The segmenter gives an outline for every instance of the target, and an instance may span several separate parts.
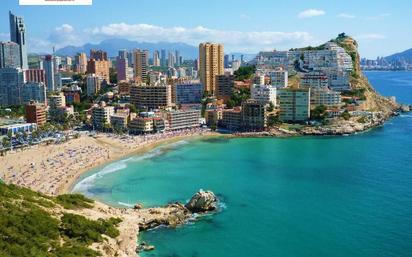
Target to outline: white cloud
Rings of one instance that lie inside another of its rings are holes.
[[[118,23],[94,28],[88,30],[92,35],[93,38],[101,40],[107,38],[124,38],[137,41],[154,42],[184,42],[193,45],[197,45],[201,42],[206,41],[220,42],[225,44],[226,49],[233,51],[244,51],[255,52],[264,49],[272,49],[276,47],[284,48],[307,45],[313,42],[313,37],[307,32],[287,32],[265,31],[255,31],[247,32],[211,29],[201,26],[192,28],[178,27],[164,27],[147,24],[134,24]]]
[[[371,21],[384,19],[385,18],[391,16],[391,13],[382,13],[380,14],[379,14],[375,16],[371,16],[364,18],[367,20]]]
[[[300,47],[308,45],[315,45],[317,42],[310,33],[302,31],[289,32],[269,31],[253,31],[245,32],[234,30],[220,30],[207,28],[202,26],[192,27],[165,27],[149,24],[137,24],[115,23],[97,27],[93,27],[78,31],[72,26],[68,24],[64,24],[51,31],[50,35],[43,38],[31,38],[29,41],[29,48],[31,52],[51,52],[53,45],[58,49],[69,45],[80,46],[86,43],[98,43],[106,39],[115,38],[119,38],[142,42],[183,42],[196,47],[200,42],[210,41],[224,43],[226,51],[241,51],[247,53],[255,53],[262,50],[283,49],[288,49],[294,47]]]
[[[356,16],[352,14],[345,13],[341,13],[336,16],[339,18],[352,19],[356,18]]]
[[[355,38],[359,39],[368,40],[381,40],[386,38],[386,36],[381,34],[371,33],[367,34],[364,34],[356,36]]]
[[[316,9],[308,9],[303,11],[298,14],[298,18],[309,18],[318,16],[322,16],[326,14],[326,12],[322,10]]]

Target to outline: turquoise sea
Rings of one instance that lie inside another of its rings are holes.
[[[182,257],[271,257],[276,256],[289,257],[324,256],[395,257],[412,256],[412,113],[393,118],[382,127],[365,133],[344,137],[308,137],[279,139],[275,138],[247,139],[213,139],[181,142],[158,148],[148,153],[112,163],[89,173],[76,185],[75,190],[85,193],[94,198],[116,206],[141,202],[146,206],[158,206],[174,201],[185,201],[200,188],[211,190],[219,196],[222,204],[219,213],[201,218],[198,222],[185,225],[176,229],[162,228],[142,233],[141,239],[157,246],[155,251],[146,253],[141,256]],[[412,103],[412,73],[402,72],[368,72],[366,74],[377,90],[385,95],[395,95],[399,101]]]

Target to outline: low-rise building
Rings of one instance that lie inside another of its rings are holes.
[[[154,118],[148,117],[137,117],[130,121],[130,122],[128,126],[129,128],[130,133],[134,134],[138,134],[151,133],[154,131]]]
[[[306,121],[310,116],[310,89],[302,89],[304,88],[298,89],[287,88],[283,89],[278,89],[278,102],[280,110],[279,115],[279,119],[282,121]]]
[[[329,79],[328,77],[324,72],[320,71],[312,71],[307,73],[306,74],[305,72],[301,78],[300,83],[300,85],[303,89],[303,87],[308,88],[323,88],[328,87],[329,83]]]
[[[114,113],[114,107],[112,106],[108,106],[103,102],[102,101],[99,105],[92,108],[92,120],[93,126],[98,129],[104,128],[105,124],[110,124],[111,122],[111,117]]]
[[[33,123],[23,123],[21,124],[16,124],[6,125],[0,126],[0,135],[9,135],[13,136],[17,133],[20,132],[24,132],[28,133],[33,131],[37,129],[37,124]]]
[[[233,109],[226,109],[222,110],[222,115],[221,126],[227,129],[236,131],[240,129],[242,125],[242,112],[240,107],[237,107]]]
[[[80,87],[76,85],[72,85],[72,86],[64,88],[63,89],[63,93],[65,98],[66,104],[71,104],[80,103],[81,99],[81,93],[82,91]]]
[[[222,113],[223,113],[221,109],[216,109],[212,110],[206,110],[205,113],[205,117],[207,126],[217,126],[222,119]]]
[[[166,114],[166,119],[168,123],[168,129],[171,130],[177,130],[191,128],[199,127],[199,121],[201,116],[199,110],[173,110],[171,111],[167,111]]]
[[[29,123],[34,123],[40,126],[46,123],[46,109],[44,105],[31,101],[30,103],[25,106],[25,114],[26,122]]]
[[[126,129],[128,125],[128,114],[123,112],[116,112],[115,114],[111,115],[110,120],[111,124],[113,128],[122,129]]]

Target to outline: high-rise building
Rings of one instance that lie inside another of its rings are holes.
[[[86,73],[87,69],[87,58],[86,53],[78,53],[75,57],[76,70],[78,73],[82,73],[82,74]]]
[[[120,57],[122,59],[128,59],[128,51],[126,49],[122,49],[118,51],[118,57]]]
[[[193,110],[187,109],[189,110],[175,110],[166,112],[166,119],[168,122],[168,129],[171,130],[179,130],[183,129],[199,127],[200,125],[200,121],[199,123],[201,111],[199,110]]]
[[[278,90],[278,98],[280,110],[279,117],[280,121],[306,121],[310,116],[310,88],[304,89],[299,89],[286,88]]]
[[[155,50],[153,53],[153,66],[157,67],[161,65],[160,64],[159,51]]]
[[[137,108],[155,109],[159,108],[170,107],[172,104],[172,96],[171,85],[146,85],[133,85],[130,89],[130,103],[134,104]]]
[[[223,58],[224,52],[222,44],[210,43],[201,43],[199,46],[199,70],[200,80],[204,87],[205,93],[213,95],[216,93],[216,83],[215,76],[224,74],[224,62]]]
[[[0,68],[19,68],[21,67],[20,54],[20,47],[17,43],[13,42],[0,42]]]
[[[126,81],[127,79],[127,78],[128,60],[122,57],[123,56],[118,56],[116,60],[117,82],[118,81]]]
[[[94,59],[100,61],[108,61],[108,59],[107,52],[103,51],[104,50],[99,50],[91,49],[90,52],[90,59]]]
[[[44,105],[42,104],[37,103],[33,101],[30,102],[30,103],[25,106],[25,114],[26,122],[31,123],[35,123],[38,125],[42,125],[46,123],[46,109]]]
[[[267,123],[266,104],[260,102],[253,99],[248,99],[242,103],[242,128],[251,131],[256,131],[263,130],[267,125]]]
[[[115,113],[114,108],[113,106],[108,106],[103,102],[101,102],[99,106],[97,106],[93,107],[92,112],[92,120],[93,126],[98,129],[99,129],[103,128],[105,124],[110,124],[111,122],[111,116]]]
[[[46,84],[46,78],[45,71],[42,69],[29,69],[25,71],[25,78],[26,82],[33,82],[42,83]]]
[[[168,56],[168,67],[174,67],[175,65],[175,56],[173,52],[171,51],[169,51]]]
[[[180,57],[180,52],[177,50],[175,50],[175,64],[177,67],[181,66],[180,59],[181,55]]]
[[[225,102],[231,98],[233,94],[235,75],[225,74],[223,75],[219,75],[215,76],[216,91],[215,94],[218,99],[223,99]]]
[[[18,68],[2,68],[0,71],[0,106],[4,106],[19,105],[21,104],[21,88],[24,83],[24,73],[22,69]]]
[[[101,83],[102,81],[100,77],[95,74],[89,74],[87,75],[86,84],[86,92],[88,96],[91,96],[96,94],[100,91]]]
[[[109,62],[106,60],[101,60],[91,59],[88,61],[87,68],[87,73],[90,74],[95,74],[100,77],[108,83],[109,83],[110,79],[109,68]]]
[[[48,91],[50,92],[55,91],[55,72],[53,59],[52,55],[46,55],[45,58],[43,65],[44,63],[44,67],[46,79],[47,92]]]
[[[161,63],[160,63],[162,67],[165,67],[166,65],[166,51],[165,49],[161,49]]]
[[[275,86],[267,85],[260,85],[256,84],[251,87],[251,99],[252,99],[256,100],[261,103],[266,104],[272,103],[275,107],[276,105],[276,101],[277,93],[276,88]]]
[[[39,103],[46,104],[46,92],[47,90],[45,84],[42,82],[28,82],[23,85],[21,89],[22,103],[27,104],[31,102],[29,101],[34,101]]]
[[[230,67],[229,64],[230,60],[229,62],[229,55],[224,55],[224,68],[229,68]]]
[[[175,90],[173,90],[175,94],[176,104],[191,104],[200,103],[202,99],[203,95],[203,88],[202,84],[197,81],[188,81],[190,82],[183,83],[179,83],[175,85],[174,84]]]
[[[149,57],[149,53],[148,50],[144,50],[136,49],[134,52],[134,69],[135,73],[136,81],[144,83],[147,82],[148,76]]]
[[[25,27],[24,20],[21,16],[16,16],[10,12],[9,11],[10,31],[10,35],[11,41],[17,43],[20,47],[20,55],[19,53],[21,68],[24,69],[28,69],[27,43],[26,42],[26,32]]]

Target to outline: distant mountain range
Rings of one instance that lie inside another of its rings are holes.
[[[110,57],[114,57],[118,55],[118,51],[121,49],[125,49],[130,50],[138,48],[139,49],[148,49],[152,54],[154,50],[158,50],[165,49],[166,51],[173,50],[178,50],[183,58],[192,59],[197,58],[198,54],[198,48],[194,46],[183,43],[174,43],[162,42],[156,43],[140,42],[132,41],[125,39],[108,39],[96,44],[92,44],[88,43],[82,46],[67,46],[56,51],[56,54],[62,56],[73,56],[80,52],[86,52],[88,55],[91,49],[98,49],[106,51]]]
[[[400,61],[405,61],[409,63],[412,63],[412,48],[407,50],[406,50],[402,52],[398,53],[385,57],[386,60],[390,62],[395,61],[402,60]]]
[[[130,50],[138,48],[139,49],[146,49],[150,51],[151,57],[154,50],[158,50],[160,52],[161,49],[165,49],[167,51],[171,51],[178,50],[181,56],[185,59],[193,59],[198,58],[198,47],[194,46],[184,43],[178,42],[174,43],[164,42],[155,43],[143,42],[132,41],[125,39],[108,39],[96,44],[92,44],[88,43],[82,46],[67,46],[57,50],[56,54],[60,56],[73,56],[80,52],[86,52],[88,55],[91,49],[100,49],[106,51],[110,57],[114,57],[118,55],[118,51],[121,49],[125,49]],[[257,54],[243,54],[246,61],[253,59]],[[239,60],[242,53],[235,52],[237,53],[229,53],[230,59],[232,54],[236,57],[234,58]]]

